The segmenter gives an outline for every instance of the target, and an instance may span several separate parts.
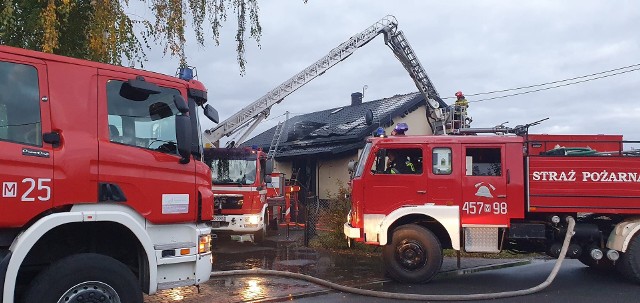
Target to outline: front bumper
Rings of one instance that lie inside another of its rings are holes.
[[[214,216],[211,229],[214,233],[218,232],[231,233],[253,233],[259,231],[263,229],[265,224],[263,217],[259,214],[246,214],[244,215],[222,215]],[[256,217],[258,218],[257,222],[250,222],[250,217]]]
[[[360,228],[355,228],[350,226],[349,223],[345,223],[343,228],[345,236],[348,238],[354,238],[352,239],[360,238]]]

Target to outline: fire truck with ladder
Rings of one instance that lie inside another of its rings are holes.
[[[566,218],[572,216],[577,222],[567,255],[591,267],[606,271],[615,270],[635,282],[640,282],[640,160],[638,150],[625,151],[625,147],[636,142],[624,142],[621,135],[550,135],[528,134],[529,125],[513,127],[473,128],[459,129],[458,135],[436,136],[381,136],[368,139],[357,162],[351,164],[351,208],[343,230],[350,243],[354,241],[382,247],[385,271],[395,280],[412,283],[429,281],[439,271],[443,258],[442,249],[453,249],[457,251],[490,253],[506,250],[518,253],[537,252],[558,258],[567,228]]]
[[[216,207],[219,211],[212,230],[238,233],[247,232],[254,233],[260,240],[263,236],[270,216],[268,211],[273,204],[284,208],[288,217],[294,203],[289,200],[300,190],[296,183],[286,184],[283,174],[275,173],[272,180],[269,175],[273,172],[264,168],[271,167],[270,159],[275,156],[286,121],[277,124],[265,163],[255,159],[264,159],[262,151],[234,147],[240,145],[247,137],[270,113],[271,107],[281,102],[284,98],[348,57],[379,35],[383,34],[385,43],[407,71],[427,101],[428,113],[428,120],[436,135],[451,133],[457,128],[468,126],[465,116],[453,115],[455,108],[447,105],[440,97],[403,33],[398,28],[397,20],[392,16],[386,16],[333,49],[326,55],[249,105],[214,127],[204,132],[203,136],[209,145],[218,144],[220,139],[244,131],[237,141],[229,141],[226,149],[209,147],[205,149],[206,162],[212,165],[213,188],[216,195]],[[461,118],[464,123],[452,121],[454,117]],[[249,171],[257,176],[244,176]]]
[[[210,223],[213,216],[213,195],[210,185],[210,168],[201,161],[202,152],[198,116],[200,109],[214,122],[218,120],[216,111],[207,103],[207,91],[201,83],[188,77],[190,70],[182,69],[181,78],[10,47],[0,46],[0,220],[0,302],[143,302],[143,292],[152,294],[159,290],[202,283],[208,280],[212,269]]]

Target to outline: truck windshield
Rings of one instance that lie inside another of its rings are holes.
[[[355,172],[354,177],[360,177],[362,174],[364,170],[364,165],[367,159],[370,152],[372,143],[368,142],[363,149],[361,154],[358,160],[357,167]]]
[[[251,185],[256,181],[256,159],[214,159],[211,161],[212,175],[212,182],[219,185],[228,184]]]

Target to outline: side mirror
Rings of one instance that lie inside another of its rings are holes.
[[[207,104],[204,109],[204,113],[206,117],[210,120],[215,123],[219,123],[219,116],[217,110],[212,107],[211,105]]]
[[[191,150],[191,133],[192,135],[191,126],[191,121],[189,117],[190,116],[182,115],[175,116],[176,132],[177,146],[178,152],[181,157],[180,162],[182,164],[186,164],[190,162]]]
[[[266,162],[265,174],[267,175],[271,175],[269,174],[273,173],[274,167],[275,164],[273,159],[268,159]]]
[[[187,104],[184,99],[181,95],[174,95],[173,98],[173,100],[177,110],[181,113],[183,114],[187,114],[189,111],[188,105]]]
[[[365,114],[365,121],[366,125],[371,125],[373,122],[373,113],[371,109],[368,109]]]
[[[356,170],[355,169],[357,162],[354,160],[350,160],[348,164],[348,170],[351,174],[352,173]]]

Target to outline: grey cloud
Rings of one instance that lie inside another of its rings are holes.
[[[199,78],[209,89],[209,98],[224,119],[249,104],[324,55],[330,50],[387,14],[394,14],[441,96],[452,96],[458,89],[468,94],[523,86],[574,77],[628,65],[640,63],[640,36],[635,29],[640,18],[640,8],[635,1],[574,0],[564,1],[367,1],[311,0],[306,5],[299,1],[260,1],[263,35],[259,49],[252,40],[247,43],[247,71],[244,77],[239,76],[234,44],[235,26],[232,19],[223,29],[221,46],[200,48],[189,45],[187,52],[191,64],[198,67]],[[615,77],[519,96],[471,104],[470,111],[476,127],[488,127],[507,121],[512,125],[526,123],[546,117],[552,118],[532,130],[547,133],[619,133],[630,139],[640,139],[633,121],[640,115],[636,105],[640,99],[640,71]],[[359,91],[366,83],[365,101],[416,91],[410,78],[379,37],[327,72],[288,97],[272,109],[272,118],[287,110],[293,113],[303,113],[347,105],[350,92]],[[154,56],[148,66],[160,71],[172,73],[178,60]],[[254,134],[273,126],[278,118],[260,125]],[[468,98],[472,101],[486,96]]]

